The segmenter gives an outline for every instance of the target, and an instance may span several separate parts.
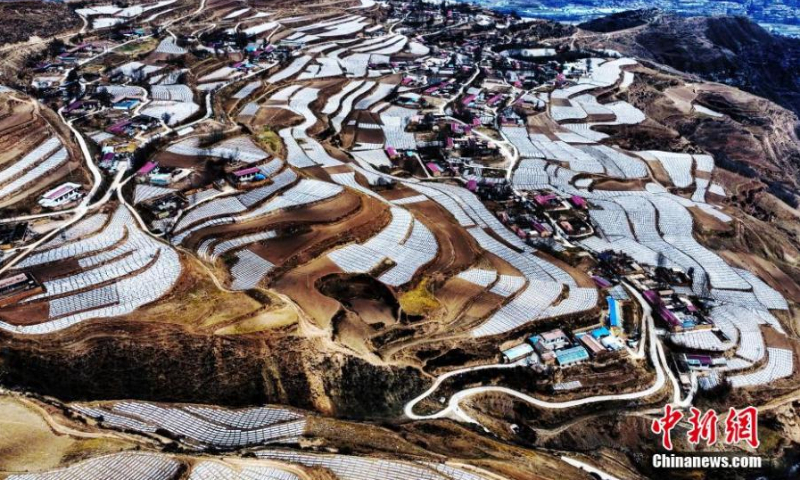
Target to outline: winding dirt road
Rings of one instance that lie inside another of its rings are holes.
[[[446,407],[438,412],[427,415],[414,414],[414,406],[435,392],[444,381],[464,373],[490,369],[514,368],[522,364],[520,363],[487,365],[465,368],[446,373],[438,377],[430,388],[406,404],[403,413],[409,418],[415,420],[426,420],[444,418],[450,418],[470,423],[479,424],[476,420],[470,417],[460,406],[463,401],[474,396],[489,393],[500,393],[513,396],[539,408],[548,409],[565,409],[597,403],[638,400],[656,394],[670,382],[673,390],[673,401],[676,406],[687,407],[691,404],[694,391],[690,392],[686,398],[682,398],[679,383],[667,364],[663,348],[657,337],[650,306],[635,289],[628,287],[629,291],[640,304],[643,312],[643,323],[647,325],[648,354],[656,372],[656,380],[650,387],[639,391],[621,394],[600,395],[560,402],[546,401],[506,387],[498,386],[484,386],[465,389],[458,392],[450,398]]]

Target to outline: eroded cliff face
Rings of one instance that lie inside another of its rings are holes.
[[[65,401],[84,400],[135,399],[154,401],[204,403],[231,406],[267,404],[286,404],[327,414],[352,418],[387,418],[399,415],[405,402],[425,389],[427,381],[416,369],[375,365],[340,351],[320,351],[320,346],[309,340],[294,336],[257,334],[226,337],[217,335],[192,333],[174,325],[105,320],[102,324],[93,322],[50,338],[20,338],[4,335],[0,344],[0,377],[3,385],[53,396]]]

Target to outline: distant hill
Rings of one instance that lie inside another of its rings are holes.
[[[80,17],[76,14],[65,4],[59,2],[27,1],[0,1],[0,17],[2,21],[2,29],[0,29],[0,45],[10,43],[23,42],[34,36],[45,38],[79,27],[81,23]]]
[[[613,39],[614,44],[624,53],[639,56],[709,80],[727,84],[768,99],[800,115],[800,40],[772,35],[747,17],[695,17],[687,18],[652,10],[639,10],[613,15],[580,25],[583,29],[605,33],[618,32]],[[621,31],[634,26],[642,27],[628,32]]]
[[[608,33],[628,29],[647,24],[657,18],[662,12],[658,9],[642,9],[638,10],[632,10],[613,14],[595,19],[579,24],[578,27],[585,30],[602,33]]]

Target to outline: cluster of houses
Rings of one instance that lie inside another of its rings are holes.
[[[564,63],[554,60],[555,49],[541,49],[549,55],[536,57],[522,55],[521,60],[490,48],[525,36],[524,31],[514,28],[514,24],[524,22],[503,16],[492,16],[473,6],[464,4],[435,5],[409,1],[392,3],[389,7],[391,20],[403,21],[393,32],[412,36],[425,34],[430,53],[424,57],[406,60],[401,53],[388,59],[389,72],[397,72],[399,67],[406,66],[397,98],[392,102],[400,106],[415,109],[446,103],[438,118],[413,119],[409,126],[417,135],[417,150],[413,153],[386,150],[388,155],[401,168],[413,174],[434,177],[459,177],[480,167],[495,167],[504,161],[498,146],[485,135],[475,135],[472,130],[485,127],[494,128],[497,117],[502,125],[524,125],[526,115],[543,110],[546,103],[534,94],[515,96],[513,87],[528,89],[555,83]],[[587,223],[568,217],[559,220],[564,231],[577,237],[591,235],[593,231]],[[475,84],[465,85],[477,74],[481,80]],[[458,121],[443,119],[445,115],[455,117]]]
[[[705,318],[703,312],[704,306],[694,301],[690,292],[690,274],[677,267],[643,267],[627,255],[620,252],[606,251],[599,253],[596,257],[598,264],[597,273],[593,278],[600,288],[611,284],[606,278],[623,279],[639,291],[651,306],[658,319],[664,322],[665,326],[674,332],[713,328],[711,322]]]
[[[606,250],[595,255],[597,262],[598,275],[616,279],[627,278],[640,279],[645,282],[646,277],[644,268],[630,256],[622,252],[618,252],[611,250]]]
[[[445,68],[458,68],[460,64],[478,65],[492,78],[513,84],[520,88],[531,89],[542,83],[543,79],[552,78],[561,65],[554,57],[564,52],[543,45],[531,44],[527,30],[536,27],[520,19],[504,16],[493,16],[469,4],[420,5],[415,2],[408,2],[398,8],[405,9],[407,30],[431,35],[435,35],[436,43],[434,54],[440,50],[455,56],[454,62],[446,64]],[[510,45],[505,49],[497,51],[491,46],[501,44]]]
[[[165,187],[177,183],[191,175],[192,170],[173,167],[161,166],[156,162],[152,161],[148,161],[141,167],[137,171],[135,175],[135,179],[137,183],[146,183],[155,186]]]
[[[680,269],[676,267],[668,268],[664,267],[648,268],[641,272],[629,275],[625,278],[639,291],[651,306],[657,318],[672,332],[698,331],[712,329],[714,324],[704,316],[705,307],[692,299],[693,295],[688,287],[690,277]]]
[[[643,292],[643,296],[652,307],[660,320],[665,323],[672,332],[677,332],[695,330],[712,329],[714,324],[705,319],[699,309],[686,294],[679,294],[670,288],[659,290],[647,290]]]
[[[68,49],[65,45],[60,52],[50,52],[56,54],[53,58],[46,59],[34,65],[33,70],[34,75],[30,84],[40,97],[50,97],[60,94],[64,94],[67,80],[67,72],[81,61],[103,52],[110,46],[109,42],[103,41],[81,43]]]
[[[565,197],[548,190],[534,190],[516,194],[505,184],[505,180],[488,179],[491,188],[478,188],[478,194],[482,199],[496,202],[488,206],[494,209],[498,218],[521,239],[535,242],[538,240],[553,237],[556,227],[569,239],[578,239],[593,235],[594,230],[586,216],[587,203],[582,197],[576,196]],[[507,197],[503,198],[497,192],[507,192]]]
[[[159,120],[149,116],[140,115],[129,118],[125,117],[115,122],[106,128],[106,131],[117,137],[132,138],[142,133],[147,132],[159,126],[160,124]]]
[[[179,211],[187,205],[186,197],[180,192],[170,192],[162,195],[158,195],[153,198],[144,201],[138,205],[144,213],[144,217],[148,219],[151,229],[156,233],[161,233],[165,231],[168,226],[172,224],[173,218]]]
[[[503,360],[508,363],[523,361],[529,365],[566,367],[582,363],[594,359],[602,359],[607,355],[623,351],[625,347],[624,340],[614,332],[622,332],[618,327],[595,326],[591,328],[573,332],[571,339],[562,329],[556,329],[532,335],[523,343],[502,351]]]
[[[521,238],[525,239],[540,238],[548,238],[553,236],[554,232],[553,226],[547,221],[546,217],[542,214],[540,209],[536,208],[528,201],[514,201],[505,205],[506,208],[497,212],[498,218]]]
[[[503,110],[509,103],[512,99],[510,86],[494,82],[485,81],[481,87],[471,87],[467,89],[462,97],[455,105],[455,115],[469,124],[473,126],[493,126],[495,119],[493,112]]]
[[[433,128],[434,134],[424,143],[429,148],[421,148],[419,153],[428,170],[428,174],[435,177],[449,176],[454,177],[464,176],[468,172],[498,163],[504,160],[497,145],[490,140],[474,135],[472,126],[453,121],[445,122],[438,122]]]

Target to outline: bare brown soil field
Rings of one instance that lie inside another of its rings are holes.
[[[437,299],[445,308],[439,328],[440,333],[452,334],[465,331],[475,326],[504,303],[506,299],[498,295],[491,293],[486,289],[453,276],[443,287],[437,289],[435,293]]]
[[[33,402],[29,399],[2,395],[0,399],[0,429],[3,433],[0,437],[0,451],[4,452],[0,460],[0,472],[32,472],[48,470],[86,457],[124,450],[133,447],[133,443],[122,439],[104,438],[99,442],[100,435],[88,435],[84,438],[77,435],[69,435],[57,430],[48,420],[45,406]]]
[[[319,254],[323,253],[309,251],[309,247],[317,244],[324,245],[326,249],[343,242],[364,242],[388,223],[388,211],[385,205],[373,199],[355,194],[351,194],[359,203],[342,215],[345,210],[337,211],[335,216],[331,216],[329,223],[313,225],[305,238],[309,243],[302,242],[298,244],[298,235],[288,236],[281,239],[270,241],[266,254],[269,258],[284,264],[288,258],[298,263],[304,263],[312,259],[315,253]],[[321,211],[326,205],[320,205]],[[297,221],[292,217],[292,222]]]
[[[44,282],[63,276],[77,272],[81,270],[78,260],[74,258],[70,258],[57,262],[34,267],[29,270],[39,282]]]
[[[774,347],[792,350],[795,352],[795,356],[794,361],[796,362],[798,357],[798,353],[800,350],[800,346],[795,339],[791,339],[779,333],[771,328],[762,326],[761,331],[764,337],[765,343],[768,347]],[[798,377],[798,372],[793,372],[795,373],[794,377]]]
[[[31,302],[0,309],[0,319],[12,325],[34,325],[48,321],[49,309],[47,302]]]
[[[191,73],[197,81],[198,80],[220,68],[226,66],[226,62],[224,58],[209,57],[190,67]]]
[[[332,157],[344,163],[349,163],[353,161],[350,158],[342,149],[335,147],[331,144],[331,140],[330,138],[320,142],[327,153]],[[319,122],[317,125],[321,125]]]
[[[305,257],[307,254],[306,250],[333,238],[342,237],[342,234],[337,227],[325,225],[315,225],[307,231],[296,233],[292,233],[284,237],[270,240],[265,244],[259,245],[253,248],[253,250],[266,258],[276,265],[282,265],[297,256]]]
[[[241,3],[233,1],[224,0],[220,2],[216,2],[212,5],[209,5],[208,20],[223,20],[225,16],[233,11],[243,7]],[[234,22],[241,19],[233,19]],[[246,18],[246,14],[241,17]]]
[[[521,272],[504,260],[497,256],[489,252],[484,252],[484,257],[490,264],[492,269],[496,270],[498,273],[498,275],[504,275],[523,276]]]
[[[377,191],[382,197],[390,201],[398,200],[404,198],[413,197],[419,195],[419,193],[401,184],[395,184],[392,188],[382,189]]]
[[[482,323],[489,315],[501,307],[508,299],[486,291],[469,304],[458,321],[458,328],[462,330],[476,327]]]
[[[11,136],[5,137],[0,137],[0,147],[6,153],[0,157],[0,168],[6,168],[20,159],[31,150],[48,138],[48,133],[46,129],[38,128],[32,128],[23,136],[15,139]]]
[[[698,208],[693,207],[688,209],[700,231],[707,234],[732,234],[734,230],[733,226],[729,223],[724,222],[716,217],[709,214]]]
[[[596,285],[588,274],[570,265],[565,262],[554,257],[553,256],[541,251],[536,251],[534,255],[560,268],[568,273],[577,283],[578,287],[589,288],[596,288]]]
[[[343,129],[335,136],[338,138],[341,145],[345,149],[350,149],[354,145],[355,133],[355,129],[349,127],[345,124],[343,124]]]
[[[384,303],[376,300],[359,298],[352,301],[351,308],[357,315],[367,323],[371,325],[376,324],[380,324],[389,326],[395,323],[397,319],[392,313],[391,309]]]
[[[339,273],[342,271],[324,255],[306,264],[293,269],[271,284],[272,288],[290,297],[315,323],[318,328],[326,329],[330,327],[331,320],[341,307],[339,302],[320,293],[315,287],[316,282],[321,278],[331,274]]]
[[[0,120],[0,135],[5,136],[10,136],[18,131],[32,126],[36,119],[35,107],[33,103],[29,102],[22,102],[15,99],[10,99],[9,111]]]
[[[384,144],[386,140],[381,130],[375,129],[366,129],[356,128],[354,138],[354,143],[374,144]]]
[[[697,171],[694,167],[693,170],[692,175],[696,178],[702,179],[711,180],[712,176],[712,174],[708,172]]]
[[[292,231],[316,224],[335,222],[352,215],[362,208],[361,197],[346,190],[345,192],[331,199],[310,206],[278,211],[252,221],[230,225],[217,226],[201,230],[187,237],[184,244],[193,249],[204,238],[211,236],[227,237],[238,236],[249,233],[274,229]]]
[[[486,290],[485,288],[457,277],[452,277],[443,285],[435,290],[436,299],[441,303],[445,310],[443,322],[448,324],[457,320],[462,312],[472,301]]]
[[[465,269],[474,263],[480,249],[475,241],[459,226],[449,219],[449,215],[439,205],[430,201],[426,201],[407,205],[409,211],[413,213],[416,219],[423,222],[435,236],[439,249],[432,263],[425,267],[425,275],[443,274],[447,276]]]
[[[328,101],[330,97],[340,92],[345,85],[349,83],[349,79],[335,78],[312,80],[309,85],[319,89],[320,91],[316,100],[310,104],[310,107],[315,114],[322,117],[327,120],[327,116],[325,116],[320,113]]]
[[[648,180],[626,180],[604,179],[597,179],[592,184],[592,189],[612,191],[639,191],[643,190]],[[647,162],[651,164],[655,162]]]
[[[320,293],[315,286],[319,279],[334,273],[340,273],[339,268],[322,253],[336,244],[349,241],[363,242],[383,228],[389,221],[388,211],[385,205],[374,199],[363,197],[363,206],[357,214],[351,216],[336,224],[315,226],[302,244],[298,245],[297,237],[276,242],[272,240],[264,250],[265,257],[287,249],[285,254],[292,253],[297,259],[290,258],[289,262],[300,266],[293,267],[285,273],[278,273],[279,277],[271,283],[271,287],[293,299],[298,305],[314,319],[318,326],[327,328],[332,317],[339,309],[339,302]],[[280,258],[275,254],[275,260],[286,262],[286,256]],[[312,232],[318,229],[319,235]]]
[[[157,161],[160,165],[167,167],[184,168],[196,168],[204,163],[203,157],[186,156],[165,151],[161,151],[156,154],[153,161]]]
[[[262,304],[244,293],[218,290],[207,272],[194,257],[182,255],[183,273],[169,294],[155,303],[142,307],[134,313],[120,318],[133,322],[143,322],[180,324],[195,330],[205,330],[221,323],[230,322],[254,315],[262,309]],[[181,315],[174,314],[179,310]]]
[[[348,173],[352,172],[352,168],[349,165],[346,164],[342,165],[323,168],[324,172],[314,172],[314,177],[318,179],[322,178],[326,178],[326,181],[330,180],[330,175],[332,175],[344,173]],[[360,179],[360,175],[356,175],[357,180]]]
[[[287,109],[275,107],[262,106],[257,113],[249,123],[255,128],[261,126],[267,126],[276,131],[283,128],[299,125],[304,120],[301,116]]]
[[[558,138],[551,132],[565,130],[549,116],[545,115],[533,115],[528,117],[527,127],[529,132],[534,133],[540,133],[548,135],[548,138],[555,140]]]
[[[672,181],[668,174],[664,168],[660,161],[649,161],[649,160],[644,163],[646,163],[653,176],[657,181],[663,185],[672,185]]]
[[[728,262],[736,267],[750,270],[772,287],[778,291],[788,299],[796,303],[800,303],[800,289],[795,280],[790,277],[773,263],[759,256],[742,252],[720,251],[719,254]]]
[[[335,174],[339,167],[333,167],[337,169],[337,170],[330,170],[326,167],[322,167],[318,165],[308,167],[301,169],[301,175],[332,183],[333,182],[330,177],[331,172]]]
[[[698,95],[692,85],[687,84],[669,88],[664,91],[665,96],[672,101],[675,107],[684,114],[689,115],[692,111],[692,103]]]

